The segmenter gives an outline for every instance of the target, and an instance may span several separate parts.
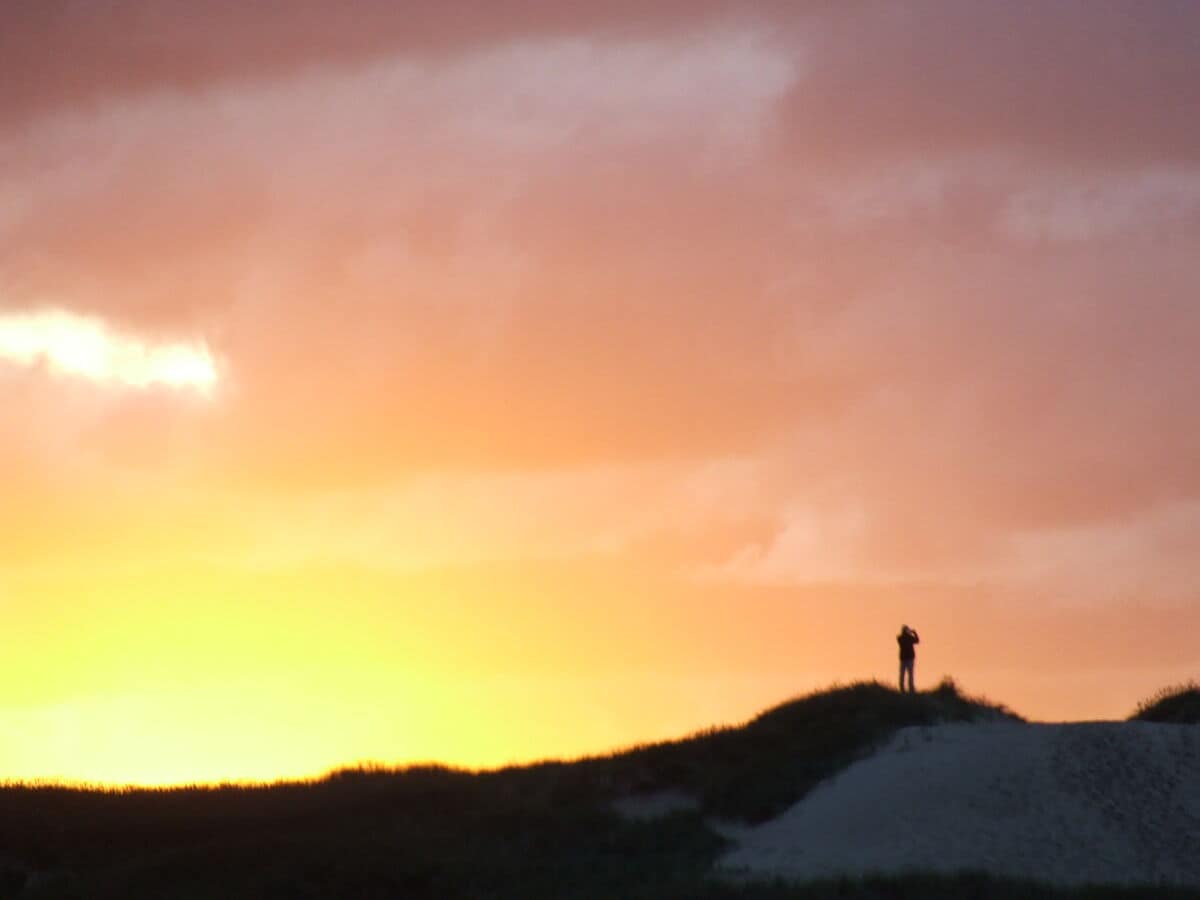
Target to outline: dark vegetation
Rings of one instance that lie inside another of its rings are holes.
[[[125,898],[264,900],[415,898],[502,900],[670,900],[814,900],[818,898],[999,900],[1003,898],[1183,898],[1182,892],[1106,889],[1063,891],[975,875],[946,878],[920,876],[800,885],[736,885],[713,880],[709,870],[725,843],[707,824],[714,818],[760,821],[783,811],[821,780],[863,755],[901,726],[1012,716],[1006,709],[962,696],[949,680],[931,692],[905,696],[874,682],[838,688],[780,705],[738,728],[715,729],[680,740],[569,763],[549,762],[477,774],[436,767],[344,770],[318,782],[267,786],[114,791],[19,785],[0,788],[0,896],[47,900]],[[696,796],[700,808],[645,822],[623,819],[612,807],[617,798],[669,789]]]
[[[1200,723],[1200,686],[1193,681],[1186,684],[1165,688],[1141,703],[1131,718],[1135,720],[1153,722],[1183,724],[1193,724]]]

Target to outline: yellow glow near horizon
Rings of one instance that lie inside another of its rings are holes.
[[[429,761],[473,768],[607,751],[636,741],[672,738],[714,724],[741,719],[784,697],[795,685],[680,672],[671,648],[661,648],[662,665],[647,665],[648,647],[632,634],[619,641],[594,636],[596,618],[547,609],[544,590],[513,572],[509,582],[495,574],[447,579],[445,572],[396,578],[337,569],[288,574],[235,573],[187,565],[127,573],[27,573],[11,577],[6,592],[18,613],[6,623],[11,646],[4,662],[9,676],[0,687],[3,778],[148,786],[305,778],[364,761],[391,765]],[[580,589],[599,618],[627,620],[640,605],[591,586]],[[453,603],[455,596],[484,595],[490,602]]]
[[[33,313],[0,315],[0,359],[24,366],[45,363],[54,373],[85,378],[94,382],[144,388],[158,385],[178,389],[194,389],[206,393],[212,389],[218,378],[214,360],[203,341],[151,343],[136,337],[117,333],[101,320],[58,310],[46,310]]]

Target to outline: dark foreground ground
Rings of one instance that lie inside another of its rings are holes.
[[[849,881],[806,885],[732,885],[713,880],[709,870],[726,843],[706,824],[716,818],[758,823],[783,811],[817,783],[864,754],[900,727],[1013,715],[1003,708],[965,698],[948,682],[934,691],[906,697],[878,684],[860,684],[802,698],[768,711],[746,725],[572,763],[547,763],[476,774],[438,768],[344,771],[312,784],[116,792],[23,786],[0,788],[0,899],[203,898],[270,900],[424,898],[498,900],[600,900],[666,898],[709,900],[856,898],[943,900],[1185,898],[1195,893],[1160,888],[1059,890],[978,875]],[[616,798],[666,789],[684,791],[698,798],[700,808],[648,822],[627,821],[612,810]],[[1191,688],[1154,697],[1139,709],[1138,717],[1193,721],[1200,715],[1200,693]]]

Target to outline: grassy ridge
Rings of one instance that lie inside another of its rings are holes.
[[[870,750],[901,727],[983,719],[1018,718],[1007,709],[963,696],[949,679],[932,692],[904,695],[873,681],[813,694],[772,708],[740,727],[715,730],[681,740],[638,748],[602,761],[586,761],[583,766],[611,770],[613,779],[626,791],[679,789],[696,795],[707,814],[755,823],[774,817],[802,797],[808,790]]]
[[[1131,719],[1141,721],[1181,724],[1193,724],[1200,723],[1200,685],[1194,682],[1189,682],[1185,684],[1166,688],[1139,704]]]
[[[908,697],[874,682],[826,691],[780,705],[742,726],[570,763],[550,762],[475,774],[435,767],[345,770],[313,784],[110,792],[24,786],[0,788],[0,898],[196,898],[296,898],[457,898],[586,900],[684,898],[711,900],[850,898],[1127,898],[1148,896],[1144,891],[1057,892],[983,877],[887,879],[799,886],[718,884],[706,874],[725,843],[706,824],[712,816],[757,822],[782,811],[820,781],[869,751],[902,726],[1011,716],[1002,708],[963,697],[950,682],[930,692]],[[681,790],[699,798],[699,809],[648,822],[627,821],[613,811],[618,797],[664,789]]]

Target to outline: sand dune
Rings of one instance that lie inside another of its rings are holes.
[[[1200,885],[1200,726],[1104,722],[1056,725],[1012,723],[965,724],[904,728],[883,750],[836,775],[776,819],[737,834],[739,846],[719,862],[721,870],[732,875],[805,879],[876,873],[981,871],[1066,885],[1093,883],[1134,884],[1158,883]]]

